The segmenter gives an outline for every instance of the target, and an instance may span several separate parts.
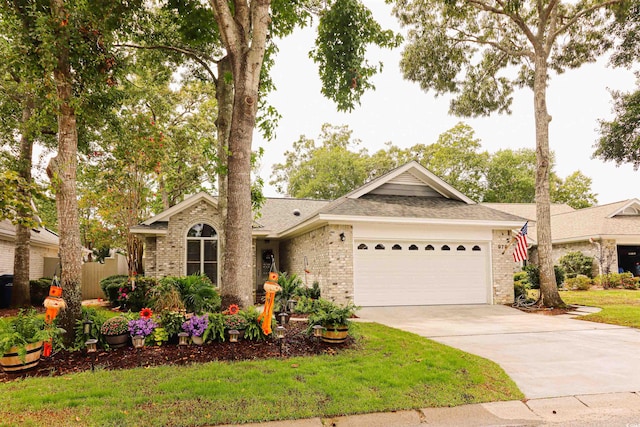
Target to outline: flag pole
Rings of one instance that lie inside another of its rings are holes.
[[[526,227],[529,221],[526,221],[525,224],[519,231],[514,234],[514,232],[515,231],[511,230],[512,236],[508,244],[502,252],[501,255],[504,255],[506,252],[513,244],[517,239],[517,237],[522,230]]]

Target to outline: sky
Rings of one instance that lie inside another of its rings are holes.
[[[519,90],[515,93],[511,116],[494,114],[486,118],[469,119],[448,115],[449,97],[443,96],[436,98],[433,92],[426,93],[420,89],[418,84],[404,80],[399,67],[402,47],[392,50],[371,49],[368,57],[372,62],[383,61],[385,69],[372,80],[377,90],[366,92],[360,106],[350,113],[337,112],[335,104],[322,96],[317,67],[308,56],[314,40],[314,29],[297,30],[292,36],[278,42],[279,50],[272,76],[277,89],[268,96],[268,100],[282,116],[274,140],[266,141],[256,133],[253,147],[263,147],[265,151],[258,174],[265,180],[265,195],[269,197],[281,197],[269,183],[273,165],[284,161],[284,154],[302,134],[317,141],[323,122],[338,126],[347,125],[353,131],[352,138],[361,140],[361,145],[371,153],[383,148],[386,141],[405,149],[419,143],[428,144],[436,142],[439,135],[462,121],[471,126],[482,145],[482,149],[493,153],[501,149],[535,148],[535,128],[533,112],[533,92],[529,89]],[[613,106],[609,90],[631,91],[635,86],[635,78],[631,70],[610,68],[605,59],[593,64],[588,64],[560,75],[552,75],[547,94],[548,113],[553,117],[550,127],[550,147],[556,156],[555,172],[563,179],[577,170],[592,178],[592,191],[597,194],[598,203],[603,204],[640,197],[640,171],[634,171],[631,165],[620,165],[591,158],[598,138],[598,119],[611,119]],[[400,27],[391,15],[391,7],[382,0],[365,0],[366,4],[383,27],[399,31]]]

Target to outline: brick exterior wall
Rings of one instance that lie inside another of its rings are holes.
[[[512,235],[509,230],[493,230],[491,248],[491,264],[493,280],[492,286],[493,300],[493,304],[509,304],[513,303],[514,299],[513,274],[520,269],[519,265],[513,261],[512,252],[512,247],[504,251],[511,239]]]
[[[594,257],[594,262],[592,268],[592,273],[593,277],[598,276],[600,267],[597,258],[600,255],[598,251],[597,246],[587,241],[578,242],[553,245],[552,254],[554,264],[559,264],[559,259],[561,258],[569,252],[581,252],[586,256]],[[612,273],[616,273],[618,264],[616,241],[614,240],[603,240],[601,243],[603,253],[608,253],[609,256],[604,257],[602,269],[604,270],[608,267]],[[607,260],[609,265],[603,265],[607,263]]]
[[[182,276],[186,274],[186,236],[189,229],[197,223],[206,223],[212,226],[220,236],[222,232],[222,224],[217,209],[204,201],[200,202],[181,212],[171,217],[168,223],[167,234],[145,239],[145,274],[151,277]]]
[[[297,237],[280,243],[280,257],[281,263],[280,270],[305,278],[305,256],[308,262],[307,268],[311,272],[307,277],[309,287],[315,280],[320,284],[322,298],[334,301],[339,304],[344,304],[353,300],[354,293],[353,278],[353,234],[351,225],[326,225]],[[340,233],[344,233],[344,243],[340,237]]]

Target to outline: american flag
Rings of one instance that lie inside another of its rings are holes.
[[[528,227],[528,223],[527,221],[515,237],[516,241],[516,245],[513,254],[513,258],[515,262],[520,262],[527,259],[527,238],[526,238]]]

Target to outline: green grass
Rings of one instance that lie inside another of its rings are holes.
[[[160,367],[122,371],[97,371],[52,378],[32,378],[0,385],[0,425],[70,425],[99,426],[170,425],[174,426],[207,425],[330,416],[431,407],[451,406],[491,401],[522,399],[523,395],[502,369],[492,362],[434,342],[416,335],[375,324],[359,323],[352,327],[360,337],[360,347],[336,355],[228,363],[218,362],[187,367]]]
[[[564,301],[569,304],[576,304],[603,308],[600,312],[579,317],[580,320],[586,320],[595,322],[640,328],[640,290],[591,290],[589,291],[572,291],[562,292],[561,296]]]

